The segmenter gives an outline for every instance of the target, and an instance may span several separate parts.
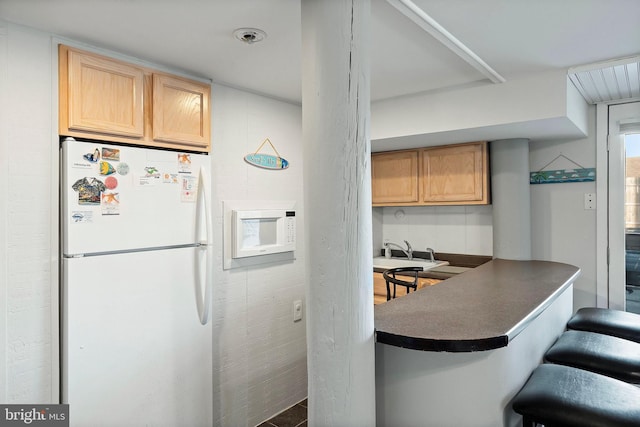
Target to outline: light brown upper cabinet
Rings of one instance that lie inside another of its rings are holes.
[[[64,78],[61,72],[60,80],[64,85],[64,92],[61,91],[61,103],[60,120],[66,119],[66,130],[94,132],[138,138],[144,137],[144,118],[143,99],[144,71],[140,68],[98,56],[74,50],[68,50],[65,56],[68,62]]]
[[[417,150],[406,150],[408,151],[386,152],[372,154],[372,200],[374,205],[411,205],[419,202],[418,191],[418,176],[419,172],[418,165],[419,156]]]
[[[490,204],[487,142],[478,142],[400,151],[373,153],[372,158],[372,196],[373,206],[453,205]]]
[[[210,94],[209,87],[187,80],[164,74],[153,73],[153,140],[158,141],[193,144],[204,146],[209,146],[209,100]]]
[[[62,45],[59,45],[59,135],[158,147],[184,149],[198,151],[210,151],[210,85],[176,76]]]
[[[431,148],[421,150],[421,201],[430,204],[485,204],[489,203],[488,194],[487,149],[486,142],[473,143]]]

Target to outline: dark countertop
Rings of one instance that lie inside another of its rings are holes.
[[[435,286],[426,287],[406,296],[375,306],[376,342],[412,349],[428,351],[469,352],[487,350],[504,347],[566,289],[580,275],[580,269],[572,265],[546,261],[516,261],[495,259],[459,275],[450,278]]]

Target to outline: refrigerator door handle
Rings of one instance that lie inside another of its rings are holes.
[[[207,325],[210,315],[213,280],[213,253],[212,249],[213,235],[212,219],[210,209],[210,195],[208,185],[208,175],[204,167],[200,167],[197,195],[196,218],[196,235],[199,239],[198,229],[201,222],[202,208],[204,204],[204,218],[206,237],[206,241],[199,242],[199,248],[206,251],[204,290],[199,288],[197,304],[201,325]],[[196,273],[199,277],[200,268],[197,264]],[[200,262],[200,256],[196,255],[196,263]],[[200,279],[197,284],[201,284]]]

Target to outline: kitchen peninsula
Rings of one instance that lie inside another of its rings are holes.
[[[445,426],[513,426],[520,418],[511,410],[509,402],[542,359],[544,353],[562,332],[573,310],[573,283],[580,273],[579,268],[561,263],[542,261],[515,261],[496,259],[441,283],[375,307],[376,349],[376,396],[377,426],[399,425],[408,426],[432,425]]]

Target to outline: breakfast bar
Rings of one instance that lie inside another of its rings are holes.
[[[579,268],[567,264],[545,261],[517,261],[496,259],[442,282],[375,307],[376,349],[376,413],[378,426],[510,426],[519,423],[519,416],[510,409],[510,401],[525,382],[544,354],[562,332],[573,311],[573,283],[580,273]]]

